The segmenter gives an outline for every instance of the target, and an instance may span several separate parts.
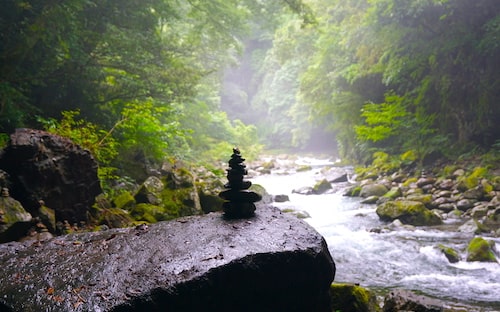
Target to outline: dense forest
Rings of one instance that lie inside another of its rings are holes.
[[[48,130],[68,137],[92,151],[99,163],[101,176],[126,175],[124,164],[131,161],[158,162],[171,158],[208,161],[226,159],[233,145],[245,146],[245,154],[252,158],[264,148],[300,151],[310,149],[336,150],[340,157],[354,163],[368,162],[375,151],[421,160],[435,152],[451,158],[464,153],[500,151],[500,77],[500,7],[497,0],[424,0],[412,1],[390,0],[286,0],[278,1],[220,0],[203,1],[193,0],[82,0],[50,1],[6,0],[0,4],[0,144],[15,128],[26,127]]]

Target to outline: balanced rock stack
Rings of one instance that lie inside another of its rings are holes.
[[[219,196],[227,201],[223,204],[223,208],[225,217],[233,219],[242,218],[247,218],[253,216],[256,208],[254,203],[262,199],[261,195],[255,192],[248,190],[252,184],[250,181],[244,181],[243,178],[247,173],[246,166],[242,163],[246,160],[240,156],[240,152],[238,148],[233,148],[233,153],[228,163],[230,168],[227,171],[228,184],[224,185],[227,190],[220,192]]]

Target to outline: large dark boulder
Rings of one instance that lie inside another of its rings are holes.
[[[46,206],[54,210],[57,220],[67,220],[71,222],[75,222],[87,219],[87,213],[95,200],[95,196],[102,192],[97,175],[97,164],[88,150],[84,149],[73,143],[68,139],[43,131],[28,129],[17,129],[10,137],[10,142],[0,155],[0,169],[8,173],[11,179],[10,192],[12,197],[20,201],[23,206],[29,212],[35,215],[40,205],[39,201],[43,200]]]
[[[0,245],[0,311],[330,311],[329,289],[335,273],[335,266],[324,239],[308,224],[275,208],[259,205],[253,218],[245,219],[227,220],[219,213],[190,217],[133,228],[114,229],[103,232],[84,233],[61,236],[39,244],[12,243]]]

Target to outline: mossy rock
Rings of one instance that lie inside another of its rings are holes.
[[[104,224],[111,228],[121,228],[130,226],[134,221],[128,213],[128,212],[122,209],[118,208],[108,208],[102,209],[99,213],[99,217],[97,222],[100,226]]]
[[[122,209],[128,210],[132,208],[135,204],[136,203],[135,199],[130,192],[126,191],[124,191],[112,200],[115,206],[116,207]]]
[[[317,182],[313,187],[312,189],[314,194],[322,194],[329,190],[330,189],[332,189],[332,184],[325,179],[321,179],[323,180]]]
[[[376,312],[380,311],[380,307],[378,306],[375,294],[369,290],[360,286],[352,284],[335,283],[330,286],[331,303],[332,311],[353,312]]]
[[[441,218],[425,207],[423,203],[415,201],[402,200],[400,201],[391,201],[383,203],[377,207],[376,212],[381,220],[391,222],[398,219],[404,224],[407,224],[417,226],[429,226],[442,224]]]
[[[249,190],[257,193],[262,196],[261,202],[260,200],[259,203],[266,204],[272,203],[273,202],[273,198],[271,194],[269,194],[265,188],[262,185],[253,183],[250,187]]]
[[[415,177],[411,177],[407,179],[402,185],[402,186],[407,187],[409,187],[412,183],[416,183],[418,180],[419,179]]]
[[[417,201],[422,203],[427,206],[427,205],[431,204],[432,200],[433,200],[432,195],[433,194],[411,194],[406,197],[407,200],[413,201]]]
[[[303,165],[299,167],[295,170],[298,172],[303,172],[312,170],[312,167],[309,165]]]
[[[346,190],[343,195],[346,196],[352,197],[356,197],[360,195],[361,190],[361,186],[359,185],[354,185]]]
[[[199,191],[198,195],[199,197],[201,207],[204,213],[214,212],[217,211],[221,211],[223,210],[223,206],[224,200],[217,195],[219,194],[206,193]]]
[[[29,228],[31,224],[32,217],[30,213],[26,212],[21,203],[13,198],[9,197],[5,197],[1,196],[0,199],[0,243],[4,243],[10,241],[16,240],[24,236],[26,232]]]
[[[164,209],[165,216],[160,218],[158,221],[167,220],[178,217],[199,214],[202,212],[201,207],[199,200],[198,194],[195,190],[195,188],[170,189],[166,188],[161,193],[161,205]]]
[[[443,253],[450,263],[456,263],[460,261],[460,257],[458,252],[454,249],[450,247],[448,247],[442,244],[440,244],[437,246],[437,250],[438,249]]]
[[[383,197],[389,198],[393,200],[397,198],[402,196],[402,192],[401,188],[397,187],[392,187],[388,192],[383,195]]]
[[[364,198],[372,196],[380,196],[378,197],[385,195],[388,191],[387,187],[383,184],[373,183],[374,184],[369,184],[362,186],[361,190],[359,195]]]
[[[494,242],[488,242],[488,241],[481,237],[474,237],[469,243],[467,250],[467,261],[472,262],[476,261],[485,262],[498,262],[493,251]]]
[[[480,178],[484,177],[487,175],[488,171],[486,168],[482,167],[475,167],[471,174],[466,177],[465,176],[464,182],[467,188],[470,189],[475,187],[479,184],[480,180]]]
[[[169,220],[174,218],[178,215],[172,215],[167,213],[165,208],[160,206],[149,204],[144,203],[140,203],[135,206],[130,212],[130,214],[134,220],[139,221],[144,221],[150,223],[155,223],[159,221]]]

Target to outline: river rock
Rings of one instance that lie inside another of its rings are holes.
[[[460,199],[456,204],[457,209],[461,210],[462,211],[466,211],[471,208],[473,207],[474,201],[470,199]]]
[[[273,201],[276,202],[286,202],[290,200],[288,195],[284,194],[280,194],[273,196]]]
[[[146,203],[154,205],[158,205],[161,204],[161,193],[164,189],[164,185],[160,178],[154,176],[150,176],[145,180],[134,195],[134,199],[136,203]]]
[[[427,185],[431,185],[435,183],[436,181],[436,179],[432,177],[422,177],[418,179],[416,183],[417,187],[422,188]]]
[[[81,233],[61,236],[41,244],[8,243],[0,245],[0,260],[2,267],[0,274],[0,311],[245,311],[330,311],[330,286],[335,273],[335,266],[324,239],[308,224],[275,208],[265,206],[259,208],[253,218],[246,219],[224,219],[221,213],[213,213],[131,228],[113,229],[102,232]]]
[[[371,196],[364,198],[361,202],[361,203],[366,204],[374,204],[378,202],[376,201],[378,201],[380,197],[378,196]]]
[[[383,197],[384,197],[394,200],[397,198],[402,196],[402,191],[400,187],[392,187],[388,192],[383,195]]]
[[[343,175],[337,177],[330,180],[328,181],[331,183],[335,183],[348,182],[348,175],[349,174],[346,173],[342,174]]]
[[[494,246],[494,242],[492,241],[490,242],[481,237],[474,237],[469,243],[467,250],[467,261],[471,262],[475,261],[488,262],[497,262],[495,254],[493,250]]]
[[[330,293],[331,292],[332,311],[353,312],[374,312],[379,311],[376,295],[371,291],[358,285],[342,283],[335,283],[331,285]]]
[[[313,193],[318,195],[321,194],[322,194],[331,189],[332,189],[332,185],[326,179],[322,179],[315,184],[312,189]]]
[[[370,184],[369,184],[362,186],[359,196],[364,198],[372,196],[382,196],[388,192],[388,190],[386,186],[382,184],[374,183]]]
[[[438,186],[439,189],[444,191],[448,191],[452,189],[454,187],[455,183],[452,179],[446,179],[442,181],[441,181]]]
[[[466,199],[476,200],[480,200],[483,198],[484,194],[484,189],[482,185],[480,185],[476,187],[471,189],[466,190],[463,194],[463,197]]]
[[[442,252],[443,253],[450,263],[456,263],[460,261],[460,256],[458,252],[454,249],[450,247],[440,244],[436,247],[436,248]]]
[[[379,217],[382,221],[392,221],[398,218],[403,223],[418,226],[427,226],[438,225],[442,223],[441,218],[425,207],[423,203],[414,201],[402,200],[398,200],[396,201],[390,201],[382,204],[377,207],[376,212]]]
[[[308,186],[304,186],[306,187],[302,187],[295,189],[292,190],[292,193],[294,193],[302,195],[309,195],[313,194],[313,188]]]
[[[87,219],[88,213],[97,195],[101,193],[100,181],[97,176],[97,164],[89,151],[82,148],[65,138],[43,131],[28,129],[17,129],[10,137],[8,145],[0,156],[0,168],[9,174],[12,184],[10,190],[11,196],[17,199],[28,212],[36,212],[39,206],[39,201],[43,200],[47,206],[54,210],[58,220],[68,220],[72,223]]]
[[[399,312],[403,311],[428,312],[442,312],[447,304],[437,299],[436,299],[421,295],[418,295],[408,290],[399,289],[395,289],[390,291],[385,297],[383,311],[386,312]]]

